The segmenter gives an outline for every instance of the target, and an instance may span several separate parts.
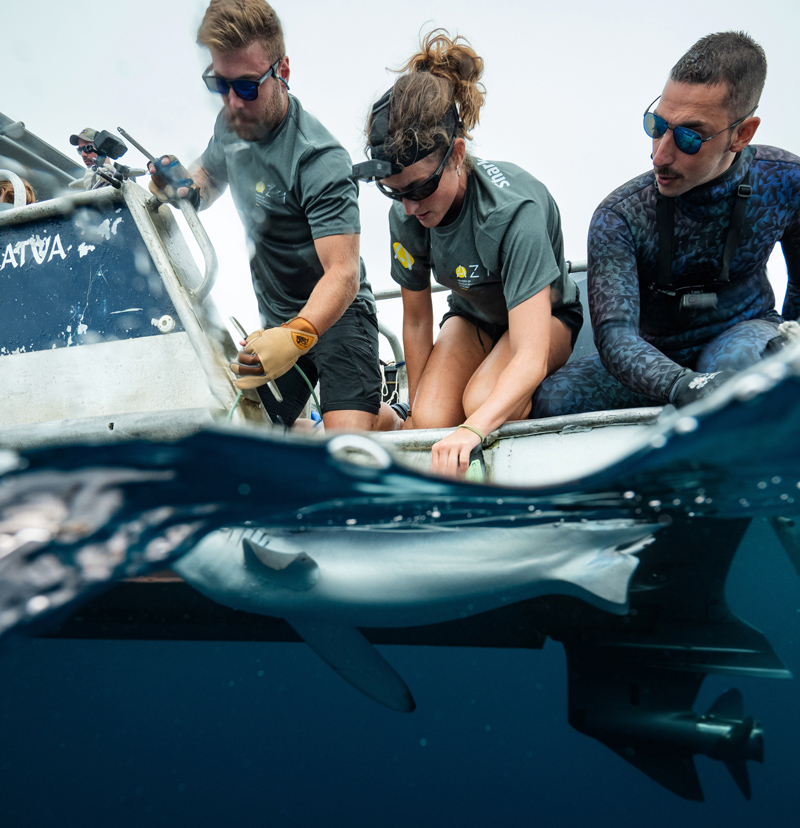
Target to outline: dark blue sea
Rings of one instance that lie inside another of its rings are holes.
[[[23,632],[0,640],[0,825],[15,828],[223,825],[248,826],[490,826],[522,824],[596,828],[698,826],[727,828],[799,824],[798,745],[800,741],[800,696],[797,681],[716,675],[706,677],[693,709],[701,714],[730,686],[742,690],[745,712],[761,722],[765,731],[765,763],[748,762],[753,798],[746,802],[722,763],[700,755],[695,759],[706,802],[687,802],[651,780],[599,742],[574,730],[567,722],[567,666],[563,646],[549,638],[542,650],[483,647],[384,646],[380,649],[412,689],[418,708],[409,716],[391,712],[352,689],[302,643],[76,640],[28,636]],[[623,466],[582,485],[519,496],[521,502],[552,502],[567,513],[587,497],[586,509],[631,510],[643,519],[678,520],[692,510],[713,520],[753,518],[728,574],[725,592],[731,611],[761,631],[790,672],[800,674],[800,578],[766,518],[794,513],[799,476],[796,434],[800,383],[794,377],[753,398],[735,400],[689,428],[685,421]],[[181,451],[137,449],[141,468],[181,468],[177,482],[156,489],[187,517],[204,484],[184,452],[197,455],[198,442]],[[49,450],[29,455],[23,473],[131,464],[132,448],[80,452]],[[213,434],[203,456],[222,491],[218,460],[234,437]],[[379,507],[363,500],[349,502],[344,489],[331,514],[376,517]],[[152,507],[157,494],[129,489],[130,513]],[[276,513],[298,509],[290,494],[277,493]],[[317,469],[320,486],[336,490],[338,477]],[[475,487],[475,508],[488,509],[485,489]],[[469,503],[463,487],[452,489],[454,505]],[[296,449],[310,463],[321,449]],[[236,518],[239,507],[230,499],[227,512]],[[264,447],[279,454],[294,448]],[[669,518],[666,501],[678,504]]]

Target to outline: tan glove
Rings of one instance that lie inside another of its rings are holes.
[[[294,365],[298,358],[315,345],[319,337],[313,325],[302,317],[297,317],[278,327],[258,330],[248,336],[244,352],[257,356],[264,373],[259,375],[241,375],[242,366],[237,362],[230,365],[232,371],[241,377],[235,382],[239,389],[250,389],[258,387],[283,375]]]
[[[199,205],[200,197],[199,191],[195,185],[187,170],[174,155],[166,155],[160,157],[157,161],[148,163],[148,171],[152,177],[149,183],[149,189],[161,203],[175,203],[181,198],[188,199],[196,209]],[[187,194],[179,197],[178,190],[186,187]]]

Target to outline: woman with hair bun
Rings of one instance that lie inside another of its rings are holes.
[[[406,428],[457,427],[433,447],[432,471],[453,476],[465,475],[471,454],[489,433],[508,421],[526,418],[531,410],[532,395],[542,380],[567,362],[583,320],[576,287],[565,265],[559,211],[544,185],[517,165],[473,158],[465,147],[484,103],[483,62],[465,39],[436,29],[424,38],[420,51],[406,63],[393,87],[373,106],[367,125],[369,161],[358,170],[361,177],[376,181],[381,193],[394,200],[389,216],[392,248],[391,275],[401,285],[404,312],[403,337],[408,374],[411,411]],[[430,273],[450,290],[449,305],[434,345]]]

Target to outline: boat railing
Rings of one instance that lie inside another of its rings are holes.
[[[255,391],[246,391],[234,410],[238,394],[228,367],[237,349],[209,294],[217,268],[214,249],[195,213],[186,219],[204,258],[202,276],[171,211],[136,184],[127,180],[120,186],[73,192],[49,200],[0,212],[0,281],[5,299],[0,310],[0,380],[4,389],[4,404],[0,409],[0,444],[17,449],[50,441],[104,441],[137,437],[172,438],[224,419],[233,409],[232,422],[270,423]]]
[[[486,481],[508,485],[557,485],[591,473],[628,454],[640,441],[644,441],[665,410],[661,406],[631,409],[601,411],[506,423],[487,436],[483,444],[486,469]],[[405,430],[375,434],[374,438],[402,463],[423,471],[430,467],[432,445],[451,433],[451,428]]]

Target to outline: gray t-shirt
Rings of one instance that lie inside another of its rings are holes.
[[[418,291],[429,287],[431,270],[437,282],[452,289],[447,301],[453,310],[463,310],[486,322],[508,325],[508,311],[536,294],[549,285],[551,289],[551,304],[554,308],[578,303],[577,290],[565,264],[559,211],[550,193],[541,182],[516,165],[475,159],[475,169],[468,177],[466,195],[458,218],[450,225],[426,229],[412,216],[406,216],[401,203],[394,203],[390,211],[390,228],[392,251],[391,275],[394,280],[407,289]]]
[[[201,158],[201,164],[218,183],[229,183],[235,205],[252,244],[251,273],[260,311],[267,326],[279,325],[298,314],[324,272],[314,246],[315,239],[333,235],[360,233],[357,184],[350,178],[352,166],[350,156],[321,123],[303,109],[296,97],[289,95],[289,110],[278,128],[263,141],[245,142],[228,129],[223,110],[217,118],[213,136]],[[351,306],[375,311],[374,298],[361,260],[359,293]]]

